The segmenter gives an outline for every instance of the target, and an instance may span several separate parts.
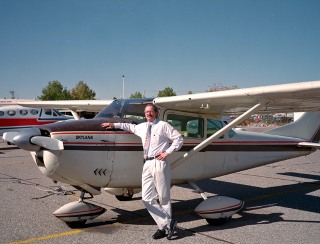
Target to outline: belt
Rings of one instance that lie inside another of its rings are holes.
[[[159,155],[155,155],[157,156],[149,157],[148,157],[144,159],[145,161],[152,160],[156,159]]]

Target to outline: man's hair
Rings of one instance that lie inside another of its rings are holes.
[[[154,108],[152,109],[157,113],[158,113],[158,109],[154,104],[150,103],[145,106],[148,107],[150,106]]]

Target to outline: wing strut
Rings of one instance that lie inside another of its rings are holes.
[[[80,118],[76,111],[77,110],[74,110],[70,109],[71,112],[75,120],[79,120]]]
[[[188,152],[186,153],[171,164],[171,169],[174,169],[186,160],[193,156],[204,148],[210,144],[215,140],[223,135],[228,131],[244,121],[247,117],[253,114],[258,110],[259,110],[262,105],[261,103],[258,103],[250,109],[235,119],[227,125],[219,130],[211,136],[196,146]]]

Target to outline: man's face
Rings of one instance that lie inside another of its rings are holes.
[[[159,113],[155,112],[153,106],[146,106],[145,111],[144,109],[145,116],[147,120],[147,122],[151,122],[157,118],[158,114]]]

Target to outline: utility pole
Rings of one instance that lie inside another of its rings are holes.
[[[122,94],[122,99],[126,98],[124,96],[124,80],[125,76],[123,74],[122,77],[122,81],[123,85]]]

